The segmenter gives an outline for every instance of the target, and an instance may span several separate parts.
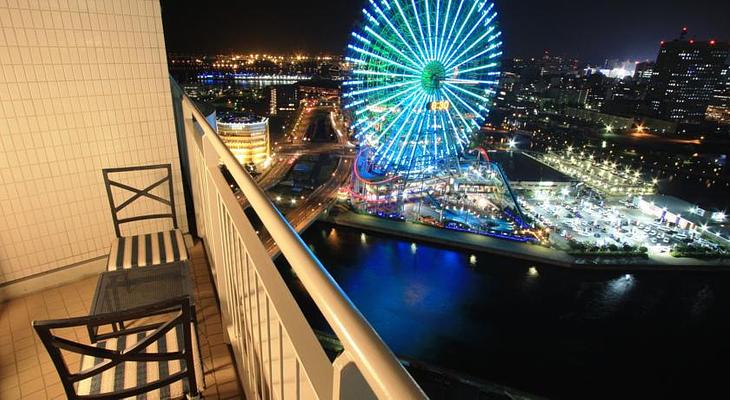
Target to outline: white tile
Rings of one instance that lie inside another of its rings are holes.
[[[178,218],[182,228],[187,230],[170,96],[159,4],[150,0],[100,1],[0,1],[0,116],[0,232],[0,283],[20,278],[105,254],[113,238],[113,229],[100,169],[104,167],[166,163],[173,163]],[[154,221],[131,228],[135,232],[160,229],[163,225]],[[151,205],[138,205],[135,210],[144,213]]]

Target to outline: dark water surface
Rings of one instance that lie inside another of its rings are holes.
[[[484,254],[461,251],[316,223],[302,237],[361,311],[396,354],[550,398],[592,399],[657,398],[707,398],[712,392],[728,399],[727,373],[730,369],[730,275],[719,273],[641,272],[637,273],[566,270]],[[315,328],[328,329],[302,290],[297,290],[297,297]],[[297,279],[289,273],[283,273],[291,286],[298,287]]]

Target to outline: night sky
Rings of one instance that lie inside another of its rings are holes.
[[[683,26],[689,26],[691,38],[730,40],[730,0],[598,0],[591,1],[559,0],[495,0],[500,13],[499,20],[504,32],[505,51],[508,56],[535,56],[548,49],[552,54],[575,57],[594,63],[601,63],[606,59],[655,59],[659,41],[676,37]],[[280,54],[299,52],[311,54],[326,53],[343,54],[351,31],[361,15],[365,0],[197,0],[162,0],[163,17],[168,51],[181,53],[248,52],[266,52]]]

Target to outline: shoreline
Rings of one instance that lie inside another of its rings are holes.
[[[394,221],[348,211],[335,214],[331,212],[321,216],[318,220],[330,224],[434,244],[462,250],[468,250],[508,257],[562,268],[626,272],[631,271],[680,271],[703,272],[730,272],[730,260],[710,261],[686,258],[676,258],[669,255],[661,256],[660,260],[651,258],[643,259],[633,258],[629,264],[619,258],[613,259],[585,258],[572,256],[564,251],[531,244],[513,242],[476,234],[449,230],[408,222]]]

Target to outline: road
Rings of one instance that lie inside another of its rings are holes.
[[[287,136],[289,140],[275,148],[275,155],[269,168],[255,179],[261,188],[267,191],[278,184],[295,164],[299,157],[308,155],[329,154],[339,156],[337,166],[329,179],[291,209],[286,212],[285,217],[299,234],[315,221],[336,199],[338,190],[349,183],[355,155],[354,146],[349,142],[345,128],[336,116],[338,111],[332,106],[305,106],[301,108],[294,125]],[[263,231],[260,237],[272,258],[279,253],[279,249],[267,232]],[[243,195],[237,192],[236,194],[242,207],[247,209],[248,203]]]
[[[272,159],[271,166],[255,179],[261,188],[267,191],[277,185],[286,175],[300,157],[305,155],[332,154],[344,157],[354,157],[354,146],[349,143],[345,134],[346,130],[342,123],[334,118],[334,107],[328,106],[318,106],[312,107],[302,106],[299,111],[295,124],[287,135],[289,141],[276,147]],[[310,137],[314,130],[314,125],[326,123],[325,132],[331,127],[331,135],[337,135],[337,142],[313,142]],[[243,196],[238,195],[238,199],[242,207],[248,207],[248,203]]]
[[[354,149],[348,140],[346,132],[334,116],[335,110],[331,107],[315,107],[304,111],[305,116],[298,121],[292,132],[292,142],[276,150],[282,154],[289,154],[294,158],[302,155],[327,153],[340,155],[337,167],[327,182],[316,189],[293,209],[286,212],[285,216],[294,229],[300,233],[314,222],[321,214],[325,210],[334,203],[339,189],[343,186],[348,184],[351,178],[352,165],[354,157]],[[269,253],[272,257],[278,254],[279,248],[267,234],[262,235],[262,239]],[[319,132],[321,141],[321,131],[335,133],[331,136],[336,138],[336,143],[311,141]],[[322,113],[328,113],[330,118],[322,118]],[[326,127],[318,126],[314,129],[315,124],[320,124],[326,123]]]

